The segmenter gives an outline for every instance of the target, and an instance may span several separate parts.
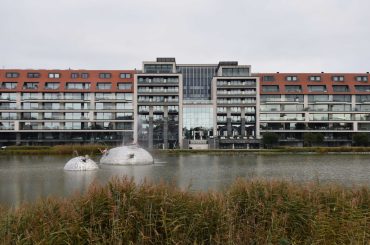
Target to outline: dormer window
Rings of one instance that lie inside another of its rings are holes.
[[[321,81],[321,76],[310,76],[309,79],[311,81]]]
[[[356,81],[359,82],[367,82],[368,81],[368,77],[366,76],[356,76]]]
[[[263,76],[263,81],[267,82],[271,82],[275,80],[274,77],[275,76]]]
[[[344,76],[332,76],[332,81],[337,82],[343,82],[344,80]]]
[[[56,79],[61,77],[60,73],[49,73],[48,76],[50,78],[56,78]]]
[[[297,76],[286,76],[286,81],[298,81],[298,80]]]

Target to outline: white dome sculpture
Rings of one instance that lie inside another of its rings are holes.
[[[122,146],[113,148],[104,153],[100,161],[101,164],[122,165],[144,165],[153,164],[154,160],[150,153],[144,149],[136,145],[129,145],[127,146]]]
[[[93,160],[88,157],[79,156],[69,160],[64,167],[64,170],[73,171],[83,171],[94,170],[99,169],[99,167]]]

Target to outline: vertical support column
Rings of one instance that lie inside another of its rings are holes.
[[[94,119],[95,103],[95,93],[90,93],[90,98],[89,115],[89,123],[92,130],[94,127]],[[90,143],[94,143],[95,139],[95,133],[91,133],[93,134],[90,134]]]
[[[256,102],[255,119],[255,137],[256,139],[260,139],[260,81],[258,77],[257,77],[255,81],[256,81]]]
[[[21,145],[21,133],[17,132],[16,135],[16,145]]]
[[[351,109],[353,112],[356,108],[356,95],[353,94],[351,98]]]
[[[243,137],[247,136],[245,134],[245,107],[242,107],[241,110],[241,136]]]
[[[163,147],[164,149],[168,149],[168,108],[166,105],[164,108],[163,128]]]
[[[227,136],[230,137],[232,136],[232,129],[231,118],[229,117],[227,117]]]
[[[148,141],[148,147],[149,149],[153,149],[153,108],[151,105],[149,108],[149,124]]]

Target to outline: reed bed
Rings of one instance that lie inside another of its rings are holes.
[[[130,178],[114,178],[106,185],[93,184],[84,195],[76,195],[67,199],[50,198],[31,204],[26,204],[15,210],[0,208],[0,243],[5,244],[370,244],[370,193],[368,187],[347,188],[339,186],[323,186],[317,183],[307,184],[296,184],[288,182],[256,180],[252,181],[238,180],[224,192],[194,192],[178,189],[170,185],[144,182],[137,184]]]

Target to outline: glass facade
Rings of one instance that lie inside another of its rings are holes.
[[[204,105],[200,106],[183,106],[183,125],[184,131],[183,133],[186,139],[207,139],[208,137],[213,135],[213,110],[212,105]]]
[[[211,100],[211,84],[212,80],[216,73],[217,65],[203,66],[183,66],[179,65],[177,68],[178,72],[182,73],[183,77],[183,96],[184,100],[193,100],[191,99],[200,100]]]

